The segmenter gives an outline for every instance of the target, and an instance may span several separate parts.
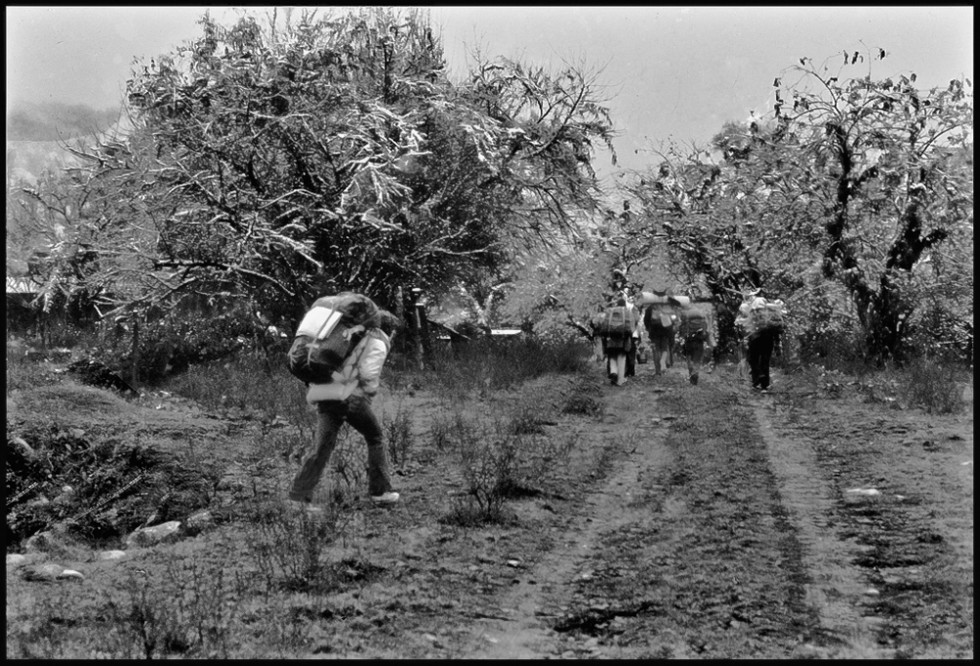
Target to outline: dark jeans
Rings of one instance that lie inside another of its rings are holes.
[[[659,327],[661,328],[648,328],[651,349],[651,353],[653,357],[655,375],[660,375],[662,371],[662,366],[668,368],[672,366],[673,358],[674,331],[672,327],[668,328]]]
[[[682,344],[682,351],[686,359],[689,379],[692,384],[696,384],[699,376],[699,370],[704,362],[705,356],[707,335],[702,331],[698,331],[685,337]]]
[[[371,407],[371,398],[355,395],[344,401],[326,401],[317,403],[318,419],[313,448],[305,456],[300,469],[294,479],[289,496],[293,500],[309,502],[335,447],[339,431],[344,422],[348,423],[366,439],[368,450],[368,490],[370,495],[377,496],[392,490],[387,450],[384,445],[382,428]]]
[[[770,363],[774,347],[776,334],[770,331],[765,331],[749,337],[748,344],[747,358],[750,369],[752,384],[754,388],[768,389],[770,382]]]
[[[625,377],[631,377],[635,376],[635,372],[637,355],[638,350],[637,345],[638,340],[635,338],[631,338],[630,344],[627,353],[626,358]]]

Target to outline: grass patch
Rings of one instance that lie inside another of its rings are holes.
[[[961,412],[964,407],[963,389],[959,380],[959,372],[950,365],[943,365],[929,359],[917,359],[909,364],[904,370],[904,396],[908,405],[924,409],[928,414],[951,414]]]
[[[453,452],[463,484],[463,492],[455,497],[451,511],[444,521],[464,526],[511,522],[512,516],[504,509],[508,500],[542,495],[545,487],[555,476],[555,471],[566,465],[577,440],[575,436],[553,437],[547,431],[547,411],[538,404],[519,402],[508,409],[501,405],[485,405],[482,412],[473,409],[467,412],[459,407],[448,416],[436,422],[432,431],[434,445]]]
[[[399,402],[394,415],[382,414],[381,423],[385,438],[391,463],[396,466],[406,463],[414,444],[411,415],[403,407],[403,403]]]
[[[267,590],[326,593],[338,586],[337,572],[330,564],[326,555],[327,548],[342,538],[349,515],[332,502],[316,505],[322,511],[314,513],[296,509],[279,502],[255,502],[248,512],[246,529],[253,559]]]

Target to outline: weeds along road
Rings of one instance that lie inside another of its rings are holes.
[[[891,582],[861,557],[881,550],[873,517],[883,510],[874,497],[849,500],[842,496],[841,477],[865,472],[821,454],[813,439],[793,435],[786,406],[774,395],[753,395],[727,371],[703,375],[699,386],[688,386],[684,370],[675,368],[658,378],[644,372],[624,387],[602,386],[607,415],[592,433],[593,447],[613,442],[607,473],[579,505],[560,540],[499,602],[509,616],[478,621],[461,647],[460,656],[498,658],[525,657],[682,658],[882,658],[925,655],[972,656],[972,544],[968,561],[944,547],[920,556],[911,567],[906,561],[891,564]],[[972,540],[972,489],[966,506],[961,500],[954,509],[965,522],[937,541]],[[922,545],[916,526],[906,522],[904,532],[890,534],[889,546]],[[847,530],[854,513],[864,531]],[[841,430],[828,412],[823,427]],[[869,432],[881,425],[870,419],[863,423]],[[806,430],[820,440],[818,427]]]

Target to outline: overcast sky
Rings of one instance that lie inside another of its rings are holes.
[[[874,77],[916,72],[918,85],[927,88],[963,76],[973,79],[973,6],[821,7],[694,7],[622,6],[514,7],[453,6],[429,8],[434,25],[441,30],[448,64],[452,73],[465,71],[468,52],[479,46],[485,55],[520,57],[538,64],[586,63],[597,71],[620,135],[616,142],[621,167],[638,168],[652,160],[648,150],[668,139],[703,145],[729,120],[746,119],[751,111],[766,112],[773,79],[804,56],[838,65],[844,51],[885,49],[887,57],[871,66]],[[199,35],[198,20],[207,7],[16,7],[6,6],[8,109],[13,100],[83,103],[102,109],[118,105],[134,57],[153,57]],[[217,7],[211,13],[223,23],[235,17],[234,8]],[[249,6],[251,13],[263,13],[263,7]]]

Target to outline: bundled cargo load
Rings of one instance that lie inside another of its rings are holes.
[[[635,299],[634,304],[638,307],[644,307],[648,305],[656,305],[669,304],[671,296],[668,295],[666,291],[642,291],[639,296]]]
[[[644,307],[643,323],[652,336],[666,332],[676,323],[675,306],[665,293],[658,293],[642,292],[641,297],[637,302]]]
[[[705,339],[710,338],[710,315],[701,307],[694,305],[689,305],[679,310],[679,321],[678,332],[682,338],[687,338],[693,335],[697,335]]]
[[[605,310],[602,319],[599,324],[598,331],[601,335],[608,336],[630,336],[638,324],[636,312],[636,309],[624,305],[610,306]]]
[[[741,328],[747,335],[752,336],[765,331],[780,333],[783,329],[786,310],[785,305],[781,299],[769,300],[760,296],[753,296],[741,304],[735,323],[737,327]]]
[[[329,383],[334,380],[334,373],[339,371],[352,351],[363,338],[367,329],[377,324],[379,309],[369,297],[349,292],[318,299],[306,314],[298,327],[288,355],[288,367],[291,373],[303,382],[320,384]]]

